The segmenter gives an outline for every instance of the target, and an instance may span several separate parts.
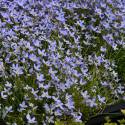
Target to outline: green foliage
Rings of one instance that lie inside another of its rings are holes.
[[[119,50],[115,52],[112,56],[115,60],[117,65],[117,69],[116,70],[118,71],[119,77],[120,78],[124,81],[123,82],[125,81],[125,49],[119,49]]]
[[[74,120],[66,121],[58,121],[58,119],[55,123],[55,125],[84,125],[84,123],[76,122],[72,121]]]
[[[117,123],[104,123],[104,125],[117,125]]]
[[[117,119],[117,123],[111,121],[109,117],[107,118],[106,119],[107,123],[104,123],[104,125],[124,125],[125,123],[125,118],[118,120]],[[121,109],[121,111],[125,116],[125,109]]]

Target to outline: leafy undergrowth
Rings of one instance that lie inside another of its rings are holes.
[[[81,123],[73,121],[57,121],[56,120],[55,125],[86,125],[83,123]]]

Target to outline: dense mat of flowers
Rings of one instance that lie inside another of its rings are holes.
[[[9,124],[17,125],[30,124],[47,125],[53,123],[58,120],[73,120],[77,122],[82,122],[82,120],[86,120],[91,113],[96,113],[103,109],[105,105],[115,101],[120,98],[125,98],[124,87],[120,81],[117,71],[116,72],[117,67],[112,57],[112,54],[125,47],[125,29],[125,5],[124,0],[84,0],[82,1],[68,0],[0,0],[0,117],[5,120]]]

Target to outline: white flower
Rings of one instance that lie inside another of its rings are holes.
[[[4,112],[3,110],[3,113],[2,118],[4,119],[7,115],[9,112],[13,112],[12,107],[12,106],[7,107],[6,105]]]
[[[74,102],[71,95],[66,94],[66,98],[67,102],[65,105],[71,110],[72,109],[74,109]]]
[[[100,50],[103,52],[106,52],[106,48],[102,46],[101,46]]]
[[[22,67],[19,67],[18,64],[12,64],[12,69],[13,71],[16,75],[20,75],[24,73],[23,72]]]
[[[33,89],[29,86],[27,85],[23,88],[26,90],[28,90]]]
[[[86,83],[87,82],[82,79],[80,79],[80,85],[85,85]]]
[[[82,115],[79,111],[78,113],[74,112],[72,113],[71,113],[74,118],[76,122],[82,122],[81,119]]]
[[[54,123],[54,116],[50,116],[49,118],[48,116],[46,117],[48,122],[50,123]]]
[[[37,74],[37,80],[40,81],[40,82],[45,80],[44,77],[44,75],[42,74],[38,75],[40,74]]]
[[[24,100],[20,105],[19,103],[20,109],[17,111],[22,112],[24,110],[26,110],[24,109],[28,107],[25,102]]]
[[[105,103],[105,97],[100,97],[100,95],[98,95],[98,99],[101,103]]]
[[[5,84],[6,87],[11,88],[12,86],[12,84],[11,83],[7,81],[7,84]]]
[[[27,108],[27,106],[24,100],[21,104],[19,104],[21,108]]]
[[[23,6],[25,4],[25,0],[18,0],[20,1],[16,1],[18,5]]]
[[[28,123],[36,123],[37,122],[35,118],[36,117],[31,117],[30,114],[27,114],[26,117],[28,121]]]
[[[48,92],[43,92],[41,96],[43,97],[50,98],[52,97],[50,96],[49,96]]]
[[[38,62],[38,59],[36,55],[34,54],[30,54],[29,57],[29,59],[33,61],[34,62]]]
[[[62,114],[61,110],[59,109],[57,109],[54,113],[55,116],[61,116]]]
[[[37,96],[37,94],[39,91],[38,90],[34,90],[33,87],[31,93],[35,96]]]
[[[5,91],[2,91],[1,94],[1,98],[6,99],[7,99],[8,96]]]
[[[84,99],[88,99],[89,97],[88,92],[86,90],[85,92],[81,92],[81,96],[82,95]]]
[[[100,85],[104,86],[108,86],[108,83],[105,81],[100,83],[102,84]]]
[[[3,62],[0,61],[0,71],[4,71],[5,68],[4,67]]]
[[[40,45],[40,41],[38,40],[36,40],[33,42],[36,47],[39,47]]]
[[[93,107],[97,106],[96,102],[94,101],[96,101],[94,97],[93,99],[90,99],[86,100],[87,104],[91,107]]]
[[[37,64],[34,64],[34,68],[36,71],[40,71],[40,65],[39,64],[35,65]]]
[[[117,89],[118,93],[123,94],[124,93],[124,89],[125,87],[120,84]]]
[[[8,106],[10,107],[5,107],[7,113],[12,112],[13,112],[12,107],[13,106]]]
[[[5,75],[5,71],[4,73],[5,70],[5,66],[4,68],[3,62],[0,61],[0,76],[1,76]]]
[[[102,14],[102,10],[101,9],[96,7],[95,12],[97,12],[100,16]]]

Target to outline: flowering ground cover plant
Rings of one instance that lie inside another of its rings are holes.
[[[117,1],[113,0],[82,0],[84,1],[76,0],[1,0],[0,3],[0,75],[0,117],[9,125],[27,125],[31,124],[38,125],[49,125],[54,124],[59,125],[64,124],[79,125],[88,120],[89,116],[101,112],[107,104],[113,103],[120,99],[125,99],[124,86],[124,75],[123,69],[121,66],[125,63],[118,63],[124,61],[125,34],[125,2],[121,0]]]

